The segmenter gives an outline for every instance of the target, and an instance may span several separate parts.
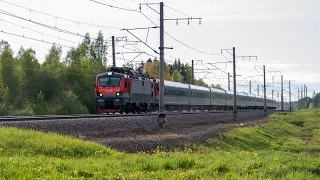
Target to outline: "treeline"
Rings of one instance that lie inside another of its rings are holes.
[[[165,80],[166,80],[185,83],[190,84],[192,84],[192,67],[187,63],[185,64],[180,62],[180,59],[177,60],[176,59],[173,65],[169,64],[169,65],[165,63]],[[153,60],[149,59],[146,63],[141,63],[140,67],[141,69],[152,77],[157,78],[159,78],[159,68],[160,64],[159,60],[155,59]],[[209,85],[203,81],[203,79],[196,80],[195,78],[195,84],[200,86],[216,88],[222,89],[220,84],[211,84]]]
[[[69,50],[65,58],[62,58],[62,51],[60,46],[53,45],[46,56],[45,61],[41,64],[37,61],[36,52],[31,48],[25,50],[22,46],[15,56],[8,42],[0,41],[0,115],[35,115],[64,114],[76,114],[95,113],[95,107],[94,100],[95,94],[93,86],[96,75],[106,72],[108,70],[107,63],[107,43],[100,31],[96,38],[91,38],[87,33],[81,44],[76,47]],[[184,64],[177,60],[174,64],[165,66],[165,79],[180,82],[191,84],[192,80],[191,72],[191,68],[188,64]],[[151,76],[158,78],[159,70],[159,61],[150,59],[145,63],[142,62],[140,67]],[[208,87],[208,85],[202,80],[196,80],[195,84]],[[219,88],[221,87],[212,85],[210,86]]]
[[[16,56],[14,54],[8,42],[0,41],[0,115],[35,115],[58,114],[64,114],[91,113],[95,111],[94,102],[94,95],[93,85],[95,80],[95,76],[106,71],[106,59],[107,45],[102,33],[100,31],[97,37],[93,41],[87,33],[82,43],[68,52],[64,61],[61,57],[62,52],[60,47],[53,45],[46,56],[45,60],[41,65],[37,60],[35,51],[30,48],[25,50],[22,46]]]

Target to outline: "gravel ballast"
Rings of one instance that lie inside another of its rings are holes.
[[[219,112],[215,113],[191,114],[179,114],[167,115],[167,121],[164,129],[157,125],[157,115],[143,116],[110,117],[81,119],[63,119],[28,121],[20,121],[0,122],[0,126],[7,126],[14,127],[37,130],[47,132],[55,132],[60,134],[78,137],[88,140],[95,141],[105,145],[119,150],[128,152],[147,151],[151,151],[160,146],[167,148],[183,147],[186,143],[200,143],[204,142],[209,138],[236,127],[234,124],[248,126],[267,121],[267,117],[265,116],[263,111],[241,111],[235,120],[231,111],[223,113]]]

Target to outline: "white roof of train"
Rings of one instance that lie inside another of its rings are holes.
[[[192,91],[193,90],[198,90],[210,92],[209,88],[200,86],[193,85],[189,85]]]
[[[248,94],[244,92],[237,92],[237,95],[246,96],[248,96]]]
[[[224,94],[226,94],[226,91],[221,89],[211,88],[210,87],[211,91],[212,92]]]
[[[167,86],[171,87],[182,88],[189,89],[189,86],[186,84],[181,83],[177,82],[168,81],[164,81],[164,85]]]
[[[233,95],[233,91],[228,91],[227,89],[226,94]]]

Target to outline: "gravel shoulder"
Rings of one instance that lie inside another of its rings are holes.
[[[27,129],[38,130],[46,132],[53,132],[65,135],[78,137],[87,140],[97,142],[112,148],[122,151],[128,152],[151,151],[161,146],[169,149],[182,147],[186,144],[195,143],[204,143],[208,139],[214,137],[220,133],[228,131],[237,127],[242,127],[255,125],[269,121],[262,111],[253,111],[248,112],[239,112],[237,118],[233,120],[232,112],[222,113],[210,113],[187,115],[171,115],[167,116],[167,122],[165,128],[158,127],[156,116],[122,117],[109,117],[101,118],[79,119],[51,120],[27,121],[0,122],[0,126],[7,126]]]

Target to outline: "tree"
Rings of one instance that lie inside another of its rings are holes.
[[[45,100],[43,95],[41,91],[38,94],[36,101],[33,105],[33,111],[35,114],[36,115],[46,115],[48,113],[47,106],[47,102]]]
[[[313,107],[318,108],[320,107],[320,93],[317,93],[314,98],[313,101]]]
[[[184,83],[191,84],[192,82],[192,68],[188,63],[186,64],[185,64],[183,68],[182,73],[181,73],[184,78]]]
[[[17,63],[14,59],[13,57],[13,53],[8,44],[4,42],[2,42],[1,45],[1,51],[2,51],[0,63],[1,63],[1,77],[4,88],[8,87],[9,97],[9,101],[12,102],[16,99],[17,96],[20,92],[19,80],[17,75],[15,74],[16,68],[15,68]]]
[[[199,86],[208,87],[209,87],[208,84],[207,84],[202,80],[204,79],[198,79],[200,80],[195,80],[195,84]]]
[[[213,88],[219,89],[223,89],[221,86],[221,84],[215,84],[217,85],[211,84],[210,87]]]
[[[5,87],[3,83],[1,81],[0,83],[0,114],[1,116],[8,115],[9,115],[9,94],[8,87]]]
[[[107,44],[104,39],[104,37],[102,31],[99,31],[99,32],[95,41],[93,43],[92,41],[90,53],[91,57],[92,57],[103,65],[106,66],[107,60],[106,54],[107,52]],[[85,42],[84,45],[86,45]]]
[[[183,82],[183,77],[178,70],[175,70],[172,75],[172,77],[173,81],[178,82]]]
[[[21,68],[22,73],[21,76],[23,91],[24,89],[23,93],[28,100],[32,101],[36,98],[38,93],[35,89],[37,83],[35,80],[38,76],[40,68],[40,63],[39,65],[38,61],[35,56],[35,51],[31,49],[29,49],[24,52],[19,60]]]
[[[144,72],[148,74],[149,74],[150,77],[157,78],[159,79],[159,70],[160,62],[158,60],[154,60],[154,61],[150,63],[148,61],[145,65],[144,68]],[[172,80],[172,79],[170,75],[170,70],[169,66],[165,63],[165,80]]]
[[[57,98],[54,102],[51,103],[54,105],[52,110],[51,111],[55,114],[63,115],[72,114],[88,114],[88,109],[79,101],[79,97],[74,93],[71,91],[66,91],[61,94],[61,97]]]
[[[59,77],[63,67],[62,62],[61,64],[60,59],[62,52],[61,47],[56,47],[58,46],[53,45],[50,50],[48,55],[46,56],[46,60],[44,62],[42,66],[44,70],[49,71],[53,73],[55,77]]]
[[[54,74],[54,72],[45,70],[41,70],[38,75],[34,80],[36,83],[35,87],[34,85],[35,92],[41,92],[45,100],[48,101],[52,100],[59,96],[62,89],[63,89],[62,82],[61,80],[57,78]]]

